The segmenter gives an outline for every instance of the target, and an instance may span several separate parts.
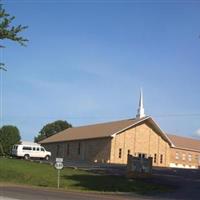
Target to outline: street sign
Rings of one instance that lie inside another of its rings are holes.
[[[63,162],[63,158],[56,158],[56,162]]]
[[[54,165],[54,167],[58,170],[64,169],[63,168],[64,166],[62,162],[56,162]]]
[[[64,166],[63,163],[63,158],[56,158],[56,162],[55,162],[54,166],[57,170],[57,176],[58,174],[57,181],[57,187],[59,190],[60,184],[60,170],[62,170]]]

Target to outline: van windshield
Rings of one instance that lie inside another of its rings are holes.
[[[13,148],[14,149],[18,150],[16,149],[18,149],[18,145],[14,145]]]

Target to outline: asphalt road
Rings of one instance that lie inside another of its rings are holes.
[[[0,200],[141,200],[140,196],[134,195],[122,194],[118,194],[112,195],[114,194],[109,195],[89,193],[69,192],[51,190],[47,190],[34,188],[28,187],[8,186],[1,186],[0,189]],[[143,199],[154,199],[152,198],[142,198]]]
[[[173,169],[160,168],[162,169],[153,169],[153,177],[144,181],[149,184],[156,183],[156,184],[165,185],[172,190],[158,194],[152,194],[148,196],[143,196],[132,194],[120,194],[116,193],[108,195],[108,194],[81,193],[79,192],[70,192],[54,190],[53,189],[49,190],[42,188],[37,188],[13,186],[4,186],[0,185],[0,200],[145,200],[149,199],[160,200],[200,200],[200,170]]]
[[[5,197],[0,196],[0,200],[19,200],[17,199]]]

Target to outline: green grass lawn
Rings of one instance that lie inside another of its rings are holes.
[[[131,180],[131,181],[124,177],[104,175],[95,174],[87,171],[68,168],[64,168],[61,172],[61,177],[60,188],[65,189],[71,190],[86,191],[111,192],[134,192],[138,193],[153,192],[161,192],[167,190],[164,187],[156,185],[148,184],[138,180]],[[26,185],[48,187],[53,188],[57,187],[57,170],[51,165],[15,159],[0,158],[0,182],[5,183],[9,183]]]

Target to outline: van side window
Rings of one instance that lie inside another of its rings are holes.
[[[23,150],[32,150],[32,148],[27,146],[25,146],[24,145]]]
[[[41,151],[44,151],[44,148],[41,148]]]
[[[40,149],[41,148],[37,147],[37,151],[40,151]]]
[[[37,148],[33,147],[33,151],[36,151],[36,149]]]

